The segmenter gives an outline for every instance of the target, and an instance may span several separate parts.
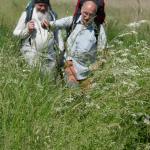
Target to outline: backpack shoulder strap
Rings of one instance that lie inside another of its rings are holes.
[[[79,13],[74,16],[73,17],[73,18],[72,22],[70,26],[66,31],[67,31],[67,39],[69,37],[71,33],[75,28],[77,24],[77,20],[79,19],[80,15],[80,13]]]
[[[49,11],[49,13],[52,19],[51,21],[55,21],[57,18],[57,13],[50,8]]]
[[[25,10],[26,12],[26,16],[25,23],[29,22],[32,18],[33,11],[34,7],[34,0],[31,0],[28,4]]]

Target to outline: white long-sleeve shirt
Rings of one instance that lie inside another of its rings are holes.
[[[48,34],[51,34],[47,31],[49,30],[44,29],[41,27],[41,23],[38,18],[36,11],[36,9],[33,10],[32,20],[34,21],[35,25],[35,29],[32,33],[31,35],[28,30],[27,24],[25,24],[26,12],[23,12],[20,19],[19,20],[19,21],[13,33],[14,35],[20,37],[23,41],[23,45],[21,46],[30,46],[28,45],[31,44],[32,48],[33,48],[37,51],[41,50],[41,49],[45,48],[48,37]],[[31,43],[30,43],[29,42],[29,38],[31,38]]]
[[[54,40],[57,40],[55,39],[54,38],[54,32],[46,30],[47,29],[42,28],[41,23],[41,22],[38,18],[37,12],[35,8],[34,8],[32,16],[32,20],[33,20],[35,25],[35,29],[30,35],[27,25],[27,23],[25,23],[26,15],[27,15],[26,11],[23,12],[13,33],[14,35],[18,37],[22,40],[22,44],[21,51],[23,53],[32,52],[37,54],[42,55],[43,52],[44,54],[44,55],[48,54],[49,59],[53,60],[57,59],[55,57],[54,44]],[[57,36],[58,46],[62,51],[64,48],[63,42],[60,31],[56,31],[58,32],[55,35]],[[50,20],[52,19],[51,17]]]

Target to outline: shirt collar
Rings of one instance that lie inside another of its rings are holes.
[[[76,22],[77,23],[81,23],[81,15],[80,15]]]

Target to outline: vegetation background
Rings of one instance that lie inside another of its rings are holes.
[[[27,66],[22,57],[19,51],[19,40],[12,37],[12,32],[22,11],[25,7],[27,1],[13,0],[0,1],[0,149],[7,150],[25,150],[36,149],[47,150],[51,149],[90,150],[150,150],[150,24],[149,20],[150,12],[150,0],[107,0],[106,11],[107,17],[105,26],[108,38],[108,44],[107,49],[99,53],[98,63],[100,68],[91,75],[93,81],[92,88],[88,90],[78,89],[69,89],[61,84],[61,80],[55,82],[48,76],[44,76],[39,72],[38,68],[32,69]],[[58,13],[60,18],[64,16],[72,14],[76,1],[66,0],[52,0],[53,9]]]

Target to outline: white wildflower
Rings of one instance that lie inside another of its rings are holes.
[[[124,57],[127,57],[128,55],[128,53],[125,53],[120,56]]]
[[[98,87],[97,86],[97,83],[92,83],[91,87],[94,88]]]
[[[86,98],[89,99],[92,97],[90,95],[86,95]]]
[[[115,42],[113,43],[119,44],[117,45],[122,45],[123,43],[124,42],[117,39],[113,41]]]
[[[141,71],[144,73],[150,73],[150,68],[145,68]]]
[[[139,56],[143,56],[143,53],[138,53]]]
[[[99,109],[100,109],[100,107],[97,103],[96,105],[96,108]]]
[[[150,125],[150,119],[149,118],[145,118],[144,121],[145,124]]]
[[[126,81],[122,81],[123,86],[124,85],[128,85],[128,82]]]
[[[107,60],[103,58],[104,59],[101,59],[102,64],[103,63],[106,63],[107,61]]]
[[[129,56],[133,59],[134,59],[138,58],[134,55]]]
[[[135,125],[139,124],[138,123],[138,122],[134,120],[133,123]]]
[[[132,117],[136,118],[138,116],[135,114],[131,114]]]
[[[135,69],[139,69],[139,67],[137,66],[133,66],[130,68],[137,70]]]
[[[108,45],[108,43],[106,48],[109,49],[111,49],[115,47],[112,43],[112,45]]]
[[[58,107],[56,108],[55,109],[56,112],[61,112],[62,110],[62,108],[60,107]]]
[[[92,102],[87,102],[86,105],[86,107],[93,107],[94,105],[94,103]]]
[[[128,59],[124,58],[126,59],[116,58],[116,62],[120,64],[127,63],[128,61]]]
[[[130,35],[137,35],[138,33],[137,32],[133,30],[134,31],[129,31],[131,32],[124,33],[120,35],[118,35],[119,38]]]
[[[74,100],[74,98],[72,97],[70,97],[65,100],[65,101],[69,103],[73,102]]]
[[[110,55],[112,55],[112,56],[116,54],[113,50],[112,52],[111,50]]]
[[[136,72],[134,69],[129,69],[123,73],[126,75],[130,75],[135,76]]]
[[[131,51],[132,50],[126,48],[125,47],[124,52],[126,52],[126,53]]]
[[[142,24],[149,23],[149,21],[147,20],[139,20],[141,21],[134,22],[127,24],[127,27],[134,28],[140,27]]]

